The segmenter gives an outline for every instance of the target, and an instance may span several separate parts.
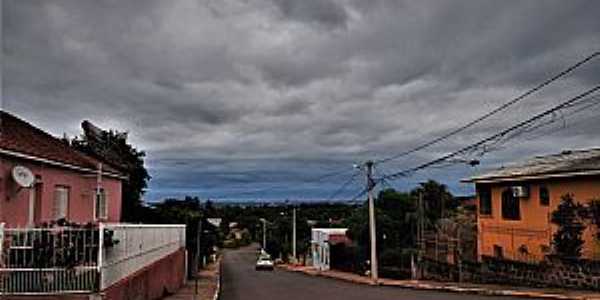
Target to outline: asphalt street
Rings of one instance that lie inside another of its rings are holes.
[[[221,300],[254,300],[258,299],[279,300],[315,300],[319,299],[336,300],[364,300],[368,299],[397,300],[405,299],[409,300],[436,299],[462,299],[466,300],[475,299],[486,299],[490,300],[499,299],[512,299],[505,297],[494,297],[441,292],[421,291],[391,287],[359,285],[338,280],[312,276],[280,270],[268,271],[255,271],[254,266],[257,252],[255,248],[242,248],[244,249],[226,251],[223,258],[222,289]]]

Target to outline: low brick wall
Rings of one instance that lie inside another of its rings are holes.
[[[521,286],[571,288],[594,290],[600,290],[600,264],[596,262],[583,260],[569,260],[551,259],[538,263],[528,263],[490,257],[483,257],[482,262],[463,262],[460,276],[464,282],[501,284]],[[459,266],[436,261],[424,259],[421,264],[422,275],[424,279],[443,281],[459,281]]]
[[[49,295],[45,296],[0,296],[0,299],[15,300],[88,300],[93,299],[92,295],[86,294],[74,294],[70,295],[59,295],[53,296]]]
[[[524,285],[539,287],[558,287],[600,290],[600,269],[597,263],[582,260],[578,261],[574,260],[570,261],[555,259],[544,261],[540,263],[524,263],[488,257],[484,257],[482,275],[489,275],[482,278],[487,282],[500,283],[507,283],[517,285]]]
[[[118,300],[137,300],[148,300],[159,299],[167,295],[174,293],[183,285],[185,277],[185,249],[182,248],[176,252],[135,273],[131,276],[111,286],[103,292],[103,299]]]

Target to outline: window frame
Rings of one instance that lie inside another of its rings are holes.
[[[491,216],[493,213],[492,202],[493,204],[492,197],[492,191],[491,187],[486,185],[487,186],[483,186],[477,187],[477,196],[479,201],[478,210],[479,214],[483,216]],[[486,203],[487,202],[486,206],[483,205],[485,199]],[[482,197],[482,195],[485,195],[486,197]]]
[[[52,210],[52,216],[53,220],[58,220],[63,219],[68,220],[69,216],[69,209],[71,197],[71,190],[70,186],[66,185],[55,185],[54,190],[54,194]],[[65,192],[60,196],[65,195],[65,198],[58,199],[59,192]],[[59,200],[62,203],[58,204]]]
[[[545,185],[540,185],[538,189],[538,194],[541,207],[542,206],[549,206],[550,204],[550,192],[547,186]],[[542,195],[542,191],[545,191],[545,196],[543,199]]]
[[[97,220],[104,220],[108,219],[108,196],[106,190],[103,188],[99,188],[94,190],[94,219]],[[101,206],[101,202],[103,202],[104,206]]]
[[[501,215],[503,220],[516,221],[520,221],[521,219],[520,202],[520,198],[514,196],[513,190],[509,187],[503,190],[501,197]],[[510,198],[505,197],[508,194]]]
[[[493,246],[493,255],[495,258],[502,259],[504,258],[504,250],[502,246],[496,244],[494,245]]]

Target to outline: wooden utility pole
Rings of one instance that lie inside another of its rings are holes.
[[[297,249],[296,251],[297,244],[296,246],[297,240],[297,236],[296,217],[296,209],[294,206],[293,211],[293,224],[292,243],[293,259],[295,264],[297,260]]]
[[[423,195],[423,190],[419,191],[417,214],[417,242],[418,246],[417,259],[418,279],[420,279],[422,272],[422,259],[424,252],[425,248],[424,225],[424,218]]]
[[[263,218],[260,219],[263,225],[263,229],[262,244],[262,248],[265,252],[266,250],[266,220]]]
[[[371,161],[366,162],[367,174],[367,187],[368,195],[369,217],[370,240],[371,258],[370,267],[371,265],[371,277],[374,283],[377,283],[378,279],[378,263],[377,258],[376,235],[375,206],[374,203],[373,190],[375,185],[372,178],[373,168],[373,162]]]

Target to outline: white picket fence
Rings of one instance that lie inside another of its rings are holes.
[[[55,227],[49,228],[6,228],[0,223],[0,295],[87,293],[101,291],[159,260],[185,247],[185,225],[140,225],[115,223],[117,224],[102,224],[94,228]]]

